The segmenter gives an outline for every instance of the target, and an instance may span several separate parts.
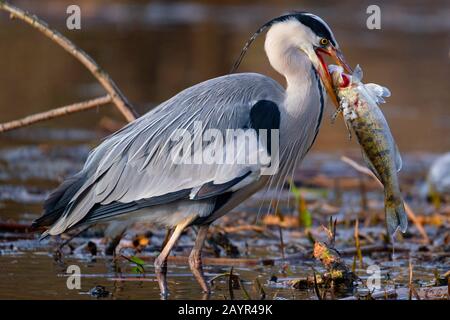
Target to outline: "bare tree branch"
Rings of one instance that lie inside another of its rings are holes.
[[[69,105],[54,109],[45,112],[39,113],[25,117],[24,118],[1,124],[0,125],[0,133],[11,130],[26,126],[42,121],[47,120],[68,114],[86,110],[103,105],[110,103],[112,101],[111,96],[107,95],[102,97]]]
[[[112,101],[128,122],[130,122],[136,119],[138,115],[131,104],[128,101],[110,77],[89,55],[79,48],[67,38],[57,31],[50,28],[47,23],[35,16],[21,9],[14,6],[3,0],[0,0],[0,9],[9,12],[12,18],[18,18],[40,31],[50,39],[58,44],[69,53],[84,65],[94,76],[104,88],[110,96]]]

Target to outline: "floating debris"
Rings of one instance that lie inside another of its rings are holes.
[[[92,297],[99,298],[105,298],[109,296],[110,294],[110,292],[106,290],[106,289],[104,286],[98,285],[91,289],[90,289],[89,293]]]

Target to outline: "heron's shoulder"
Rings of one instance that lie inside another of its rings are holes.
[[[190,115],[195,114],[199,117],[203,116],[202,110],[208,113],[208,117],[213,117],[233,110],[240,109],[244,106],[250,107],[261,100],[274,102],[276,104],[282,103],[284,99],[284,89],[278,82],[267,76],[257,73],[237,73],[235,74],[229,74],[204,81],[183,90],[157,106],[142,116],[104,140],[114,143],[111,138],[117,138],[116,141],[121,141],[123,136],[136,135],[145,130],[150,133],[149,127],[158,127],[158,125],[170,123],[175,119],[181,121],[186,117],[196,118]],[[215,109],[217,112],[209,113],[207,110]]]
[[[265,75],[257,73],[252,73],[239,73],[229,74],[214,78],[203,82],[198,85],[202,85],[229,84],[239,86],[246,85],[255,87],[260,86],[267,86],[277,90],[284,90],[282,86],[277,82],[273,79]]]
[[[262,93],[267,99],[271,95],[275,100],[283,95],[284,89],[278,82],[267,76],[257,73],[237,73],[235,74],[229,74],[206,80],[186,89],[175,96],[176,97],[184,97],[190,95],[197,95],[200,93],[203,95],[212,95],[216,96],[217,92],[222,97],[226,96],[229,98],[234,97],[238,99],[243,97],[256,98]]]

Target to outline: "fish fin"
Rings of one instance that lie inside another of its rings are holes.
[[[400,153],[399,150],[398,146],[394,143],[395,147],[394,149],[395,155],[395,162],[397,170],[397,172],[401,171],[403,164],[402,158]]]
[[[403,233],[405,233],[408,225],[408,221],[403,201],[401,199],[398,201],[393,201],[385,200],[385,206],[386,222],[388,234],[393,237],[398,229]]]
[[[378,104],[381,103],[385,103],[385,100],[382,98],[389,97],[390,97],[391,94],[389,89],[380,85],[372,83],[369,83],[364,85],[366,89]]]
[[[362,153],[362,157],[367,166],[378,179],[381,183],[381,179],[377,171],[369,158],[363,150]]]
[[[361,81],[363,77],[363,72],[361,68],[358,63],[358,65],[355,68],[352,74],[352,83],[354,83],[361,82]]]

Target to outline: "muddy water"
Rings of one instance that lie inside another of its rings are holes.
[[[450,67],[448,40],[450,28],[448,17],[450,6],[447,0],[424,4],[419,1],[393,1],[382,6],[382,30],[369,31],[365,26],[365,3],[325,1],[318,5],[313,1],[282,1],[253,1],[249,4],[237,1],[196,1],[167,4],[144,4],[132,1],[76,1],[82,8],[82,31],[65,30],[65,9],[72,1],[46,1],[16,1],[18,5],[37,13],[91,54],[112,77],[142,114],[184,88],[209,78],[227,73],[248,36],[261,24],[276,13],[282,13],[292,9],[309,10],[321,15],[329,22],[348,60],[352,65],[361,64],[367,81],[383,84],[391,88],[392,96],[383,108],[398,144],[406,158],[411,158],[403,170],[418,173],[416,178],[424,176],[426,167],[435,154],[450,150],[450,95],[448,78]],[[11,220],[27,223],[38,216],[45,195],[65,177],[80,169],[89,151],[106,133],[100,129],[100,121],[106,117],[121,121],[120,115],[111,107],[102,108],[48,122],[0,136],[0,221]],[[0,20],[0,122],[7,121],[36,112],[101,95],[102,91],[87,71],[58,47],[19,21],[11,21],[1,12]],[[159,298],[159,293],[150,273],[144,281],[117,281],[108,261],[102,258],[91,261],[69,256],[65,262],[79,264],[83,273],[82,290],[66,290],[64,268],[55,263],[51,255],[52,246],[28,240],[22,243],[0,241],[0,298],[91,298],[86,292],[96,285],[104,285],[112,294],[109,298]],[[307,160],[328,159],[319,169],[325,174],[332,174],[343,169],[336,161],[341,154],[358,155],[356,142],[348,140],[343,124],[330,125],[331,108],[328,108],[318,139]],[[254,278],[259,275],[270,298],[310,298],[314,294],[270,285],[268,279],[279,272],[280,266],[253,269],[241,267],[235,269],[248,283],[248,291],[254,286]],[[173,298],[201,298],[198,288],[185,266],[171,266],[170,284]],[[259,38],[249,52],[240,70],[261,72],[284,82],[268,65],[262,48],[263,40]],[[292,267],[291,277],[310,275],[310,261],[298,261]],[[426,280],[432,278],[432,269],[440,265],[418,266],[417,272]],[[212,297],[219,299],[228,294],[225,284],[219,285]],[[207,272],[212,275],[229,271],[229,267],[208,267]],[[257,257],[280,255],[269,250],[252,254]]]
[[[65,256],[64,263],[56,263],[51,253],[51,247],[35,248],[36,241],[29,241],[30,246],[34,249],[4,249],[3,243],[0,252],[0,284],[1,282],[0,299],[98,299],[90,293],[93,288],[100,285],[104,287],[109,294],[103,299],[160,299],[159,290],[151,264],[144,264],[144,275],[133,273],[131,264],[123,261],[113,264],[111,258],[93,257],[86,255]],[[294,289],[289,285],[288,281],[313,275],[311,270],[323,271],[321,267],[310,258],[306,257],[286,264],[281,262],[271,266],[235,266],[232,273],[239,276],[248,295],[254,299],[262,298],[256,280],[262,285],[265,299],[317,299],[313,289]],[[168,281],[171,293],[170,299],[230,299],[227,277],[214,282],[213,291],[209,297],[202,294],[187,265],[169,264]],[[408,255],[399,255],[394,263],[390,260],[387,252],[378,256],[376,264],[381,270],[380,277],[382,288],[388,290],[396,286],[405,286],[408,282]],[[414,263],[415,286],[432,283],[435,270],[441,274],[446,271],[445,263],[433,263],[416,259]],[[72,265],[79,267],[81,272],[80,288],[70,289],[66,283],[72,284],[73,280],[68,279],[67,268]],[[229,272],[231,266],[205,266],[205,275],[210,278]],[[375,262],[365,257],[364,269],[355,270],[365,284],[369,275],[365,268]],[[279,257],[279,253],[261,249],[259,253],[266,258]],[[247,295],[239,288],[234,291],[234,297],[238,299],[246,299]],[[356,289],[337,294],[337,298],[364,291]],[[266,247],[275,246],[276,242],[265,242]],[[346,264],[352,265],[352,258],[346,258]],[[14,242],[13,246],[26,244]],[[276,282],[272,281],[273,276],[277,277]]]
[[[133,264],[121,259],[115,267],[110,258],[103,256],[104,245],[97,230],[83,238],[77,238],[72,242],[73,248],[80,248],[89,241],[97,241],[98,255],[93,257],[89,254],[71,254],[66,246],[62,263],[54,260],[53,253],[57,245],[54,240],[38,242],[36,234],[32,235],[7,232],[0,233],[0,298],[65,299],[97,299],[88,292],[97,285],[104,286],[109,293],[107,299],[160,299],[151,263],[146,263],[144,276],[133,273]],[[61,146],[57,140],[44,147],[37,148],[33,144],[4,148],[0,154],[3,175],[8,178],[1,185],[1,221],[13,221],[26,224],[40,215],[42,202],[46,195],[58,182],[60,178],[78,170],[87,154],[90,144],[74,139],[69,146]],[[269,231],[276,236],[250,233],[232,237],[232,241],[239,249],[242,258],[263,259],[278,259],[274,266],[260,264],[235,266],[233,273],[239,275],[251,297],[258,298],[261,294],[256,285],[256,277],[263,286],[267,299],[315,299],[314,290],[295,290],[285,282],[293,279],[311,276],[313,268],[323,272],[319,262],[312,260],[311,246],[305,234],[298,234],[304,229],[290,228],[283,230],[283,234],[287,255],[306,251],[302,258],[285,263],[278,260],[282,257],[277,229]],[[391,260],[391,251],[387,251],[374,256],[364,256],[364,268],[357,272],[364,282],[368,275],[365,268],[375,263],[382,271],[382,288],[391,288],[394,282],[404,286],[408,281],[408,263],[410,255],[404,252],[396,252],[396,261]],[[435,269],[440,274],[447,272],[450,261],[448,254],[442,253],[430,256],[431,252],[417,253],[417,236],[399,241],[401,246],[412,244],[416,248],[413,254],[415,279],[425,284],[433,280]],[[171,289],[171,298],[205,299],[186,265],[169,263],[169,285]],[[307,158],[298,174],[307,175],[313,172],[328,176],[355,176],[354,172],[338,161],[337,156],[316,153]],[[246,217],[229,225],[253,224],[261,209],[259,200],[269,198],[270,194],[259,193],[228,215],[233,219],[239,214]],[[341,196],[344,203],[335,216],[341,222],[356,217],[361,201],[358,191],[347,190]],[[432,155],[405,157],[408,177],[419,177],[434,157]],[[79,266],[82,274],[80,289],[72,290],[67,289],[67,268],[70,264]],[[352,247],[353,226],[340,224],[338,228],[339,249]],[[137,255],[142,258],[156,256],[164,231],[152,229],[155,234],[149,241],[154,246]],[[217,281],[210,299],[220,299],[229,298],[227,279]],[[335,196],[333,190],[312,189],[305,194],[305,199],[315,199],[318,193],[326,203]],[[230,271],[230,265],[206,266],[205,270],[208,277],[213,277]],[[192,234],[180,238],[182,249],[175,250],[175,255],[188,255],[187,251],[193,244]],[[326,225],[328,216],[320,212],[313,212],[313,224],[317,233],[321,224]],[[381,208],[381,193],[369,192],[367,196],[372,208]],[[377,227],[362,231],[375,239],[380,238],[384,227],[381,221]],[[292,209],[287,207],[283,195],[280,209],[288,215],[292,214]],[[242,290],[234,290],[235,298],[246,298]],[[353,256],[348,256],[345,261],[349,267],[353,264]],[[130,230],[127,241],[139,230]],[[206,256],[212,256],[212,249],[208,246]],[[274,275],[279,279],[277,283],[269,281]],[[136,253],[125,251],[125,255],[130,256]],[[431,229],[430,235],[434,236],[437,230]],[[264,215],[255,221],[260,224]],[[44,165],[51,159],[52,166]],[[438,251],[446,250],[437,245]]]
[[[81,284],[81,289],[69,290],[67,286],[67,279],[66,266],[62,267],[55,263],[47,251],[38,251],[22,253],[18,255],[6,255],[0,256],[0,267],[2,271],[0,278],[1,283],[0,298],[49,299],[93,299],[89,292],[94,286],[103,285],[110,294],[108,299],[159,299],[159,288],[155,279],[155,275],[150,272],[142,276],[125,272],[120,275],[114,272],[110,261],[100,258],[88,262],[78,258],[66,259],[67,265],[74,264],[80,267],[82,273]],[[268,299],[279,298],[296,299],[307,299],[311,294],[307,291],[300,291],[292,289],[271,287],[265,284],[266,279],[270,279],[273,270],[269,267],[254,268],[242,267],[235,269],[234,273],[240,275],[249,293],[255,297],[258,297],[254,282],[256,274],[264,285]],[[205,298],[187,266],[170,266],[168,282],[171,291],[170,299],[200,299]],[[219,280],[210,299],[221,299],[225,296],[229,296],[227,279]],[[229,267],[206,267],[205,272],[206,276],[211,277],[230,271]],[[236,297],[244,297],[242,292],[238,290],[235,293]],[[152,266],[148,265],[144,267],[152,271]],[[305,275],[300,269],[297,273]]]

